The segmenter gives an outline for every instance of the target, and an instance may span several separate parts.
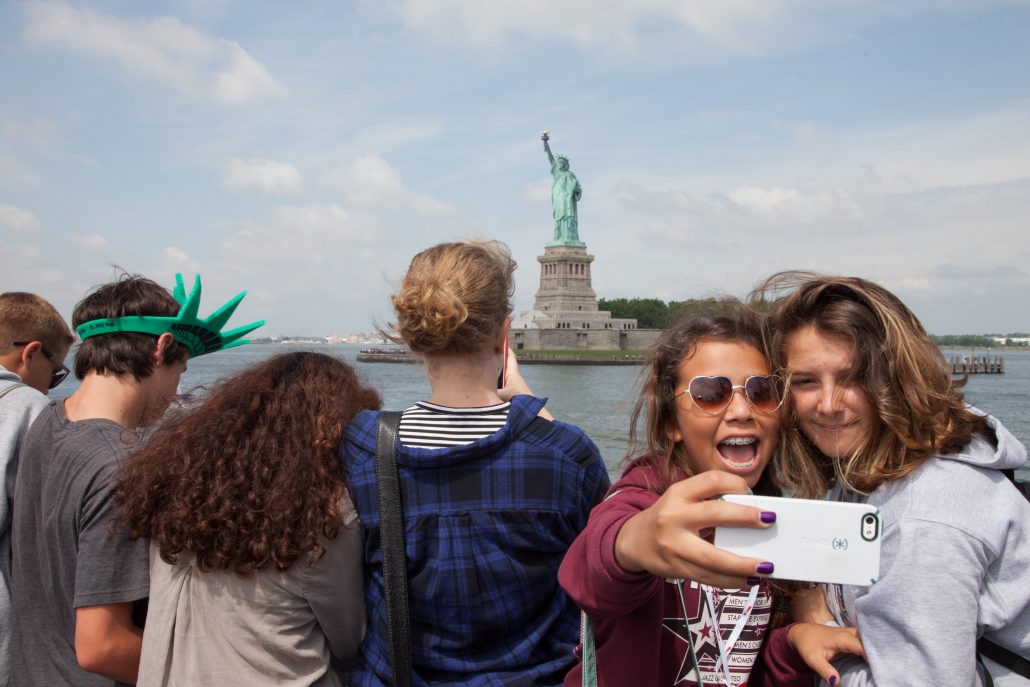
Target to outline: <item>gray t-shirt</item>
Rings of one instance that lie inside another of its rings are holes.
[[[23,445],[15,493],[13,531],[13,605],[16,619],[12,641],[12,685],[23,687],[41,686],[110,687],[114,681],[78,667],[74,648],[75,608],[135,601],[147,598],[149,586],[148,544],[143,540],[130,542],[124,534],[112,532],[114,475],[128,452],[138,443],[135,434],[112,421],[96,419],[70,422],[60,401],[45,408],[28,432]]]

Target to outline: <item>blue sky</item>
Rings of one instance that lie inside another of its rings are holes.
[[[795,268],[859,275],[881,282],[901,295],[933,333],[1030,331],[1030,3],[993,1],[613,0],[416,0],[286,3],[186,0],[179,2],[5,2],[0,12],[0,290],[31,290],[46,296],[66,315],[88,289],[113,277],[115,264],[171,285],[176,271],[204,276],[206,312],[243,288],[250,292],[233,322],[265,318],[264,335],[327,334],[364,331],[389,318],[388,296],[414,252],[439,241],[479,237],[505,240],[519,262],[517,310],[530,308],[540,275],[536,258],[552,235],[548,169],[539,134],[549,128],[554,152],[567,155],[581,183],[580,234],[594,256],[594,286],[599,296],[680,299],[726,293],[742,295],[772,271]]]

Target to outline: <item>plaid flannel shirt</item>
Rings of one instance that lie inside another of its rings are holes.
[[[425,449],[397,445],[405,525],[414,684],[483,685],[559,685],[574,662],[573,650],[578,641],[579,612],[557,583],[557,570],[568,547],[585,525],[591,508],[598,503],[611,483],[596,446],[578,427],[536,417],[545,401],[531,396],[515,396],[504,428],[471,444],[447,449]],[[382,685],[390,683],[389,646],[382,569],[375,470],[377,412],[364,411],[348,427],[340,453],[363,528],[366,604],[370,619],[357,667],[351,675],[351,685]]]

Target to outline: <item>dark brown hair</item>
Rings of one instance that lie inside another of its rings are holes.
[[[7,292],[0,294],[0,354],[5,354],[10,351],[15,341],[38,341],[57,355],[67,351],[74,339],[67,324],[53,305],[39,295],[25,292]]]
[[[99,286],[76,305],[72,317],[72,327],[76,327],[91,320],[129,316],[162,316],[171,317],[177,315],[181,306],[167,289],[140,275],[124,274],[116,281]],[[130,332],[119,332],[91,337],[81,343],[75,354],[75,375],[81,380],[89,372],[101,373],[108,372],[117,375],[131,374],[138,381],[151,376],[154,366],[153,353],[155,349],[157,337],[149,334]],[[162,362],[166,364],[180,363],[189,357],[189,349],[179,342],[175,342],[164,350]]]
[[[968,410],[959,390],[965,381],[952,379],[943,357],[914,314],[892,293],[875,283],[856,277],[825,276],[806,272],[781,272],[770,277],[750,295],[755,302],[775,302],[771,322],[770,357],[777,368],[786,369],[785,349],[789,336],[810,325],[823,335],[846,343],[852,348],[851,382],[861,389],[879,419],[879,429],[851,456],[826,457],[799,431],[789,392],[785,401],[785,420],[781,425],[779,464],[785,487],[806,498],[823,498],[832,476],[852,490],[867,494],[886,482],[904,477],[936,454],[958,452],[970,442],[973,435],[986,429],[986,418]]]
[[[623,463],[627,463],[643,449],[648,459],[654,465],[663,481],[655,489],[662,494],[676,479],[676,467],[691,475],[681,444],[670,439],[667,430],[676,424],[676,394],[680,384],[679,373],[681,363],[693,355],[699,345],[705,341],[740,343],[752,346],[764,356],[766,349],[761,319],[736,299],[724,298],[713,302],[711,315],[684,311],[662,332],[649,354],[642,374],[642,390],[632,413],[628,451]],[[766,468],[753,491],[765,495],[779,495],[772,470]],[[645,436],[642,443],[636,429],[642,420],[644,424]]]
[[[119,523],[127,525],[131,539],[148,538],[159,548],[162,559],[173,565],[183,551],[194,555],[200,571],[229,570],[241,575],[270,565],[284,571],[300,556],[310,552],[315,559],[324,553],[325,541],[335,537],[343,523],[338,504],[346,491],[337,452],[346,424],[362,409],[380,409],[380,394],[361,385],[353,369],[345,362],[318,353],[296,352],[277,356],[219,383],[197,408],[175,416],[159,427],[143,449],[126,461],[115,496],[121,507]]]
[[[402,341],[414,352],[428,354],[463,354],[475,352],[498,337],[505,320],[513,310],[511,299],[514,292],[513,272],[517,266],[504,243],[494,241],[471,241],[439,244],[417,254],[412,260],[399,292],[391,298],[398,318],[394,327],[400,337],[387,336],[398,343]]]

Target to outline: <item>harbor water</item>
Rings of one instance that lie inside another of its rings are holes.
[[[582,427],[599,447],[613,475],[626,452],[630,417],[638,392],[640,366],[547,366],[525,365],[521,368],[524,377],[536,394],[549,398],[547,408],[559,419]],[[251,344],[191,360],[180,384],[182,393],[199,392],[219,379],[273,355],[291,350],[312,350],[339,357],[353,364],[366,383],[379,390],[388,409],[401,409],[430,395],[428,382],[420,364],[356,363],[357,345],[307,345]],[[1030,351],[1008,350],[999,353],[1004,359],[1004,374],[970,375],[964,392],[969,402],[994,415],[1025,445],[1030,444]],[[56,398],[68,396],[78,384],[74,378],[70,378],[50,394]],[[1023,479],[1030,479],[1030,468],[1024,467],[1020,473]]]

